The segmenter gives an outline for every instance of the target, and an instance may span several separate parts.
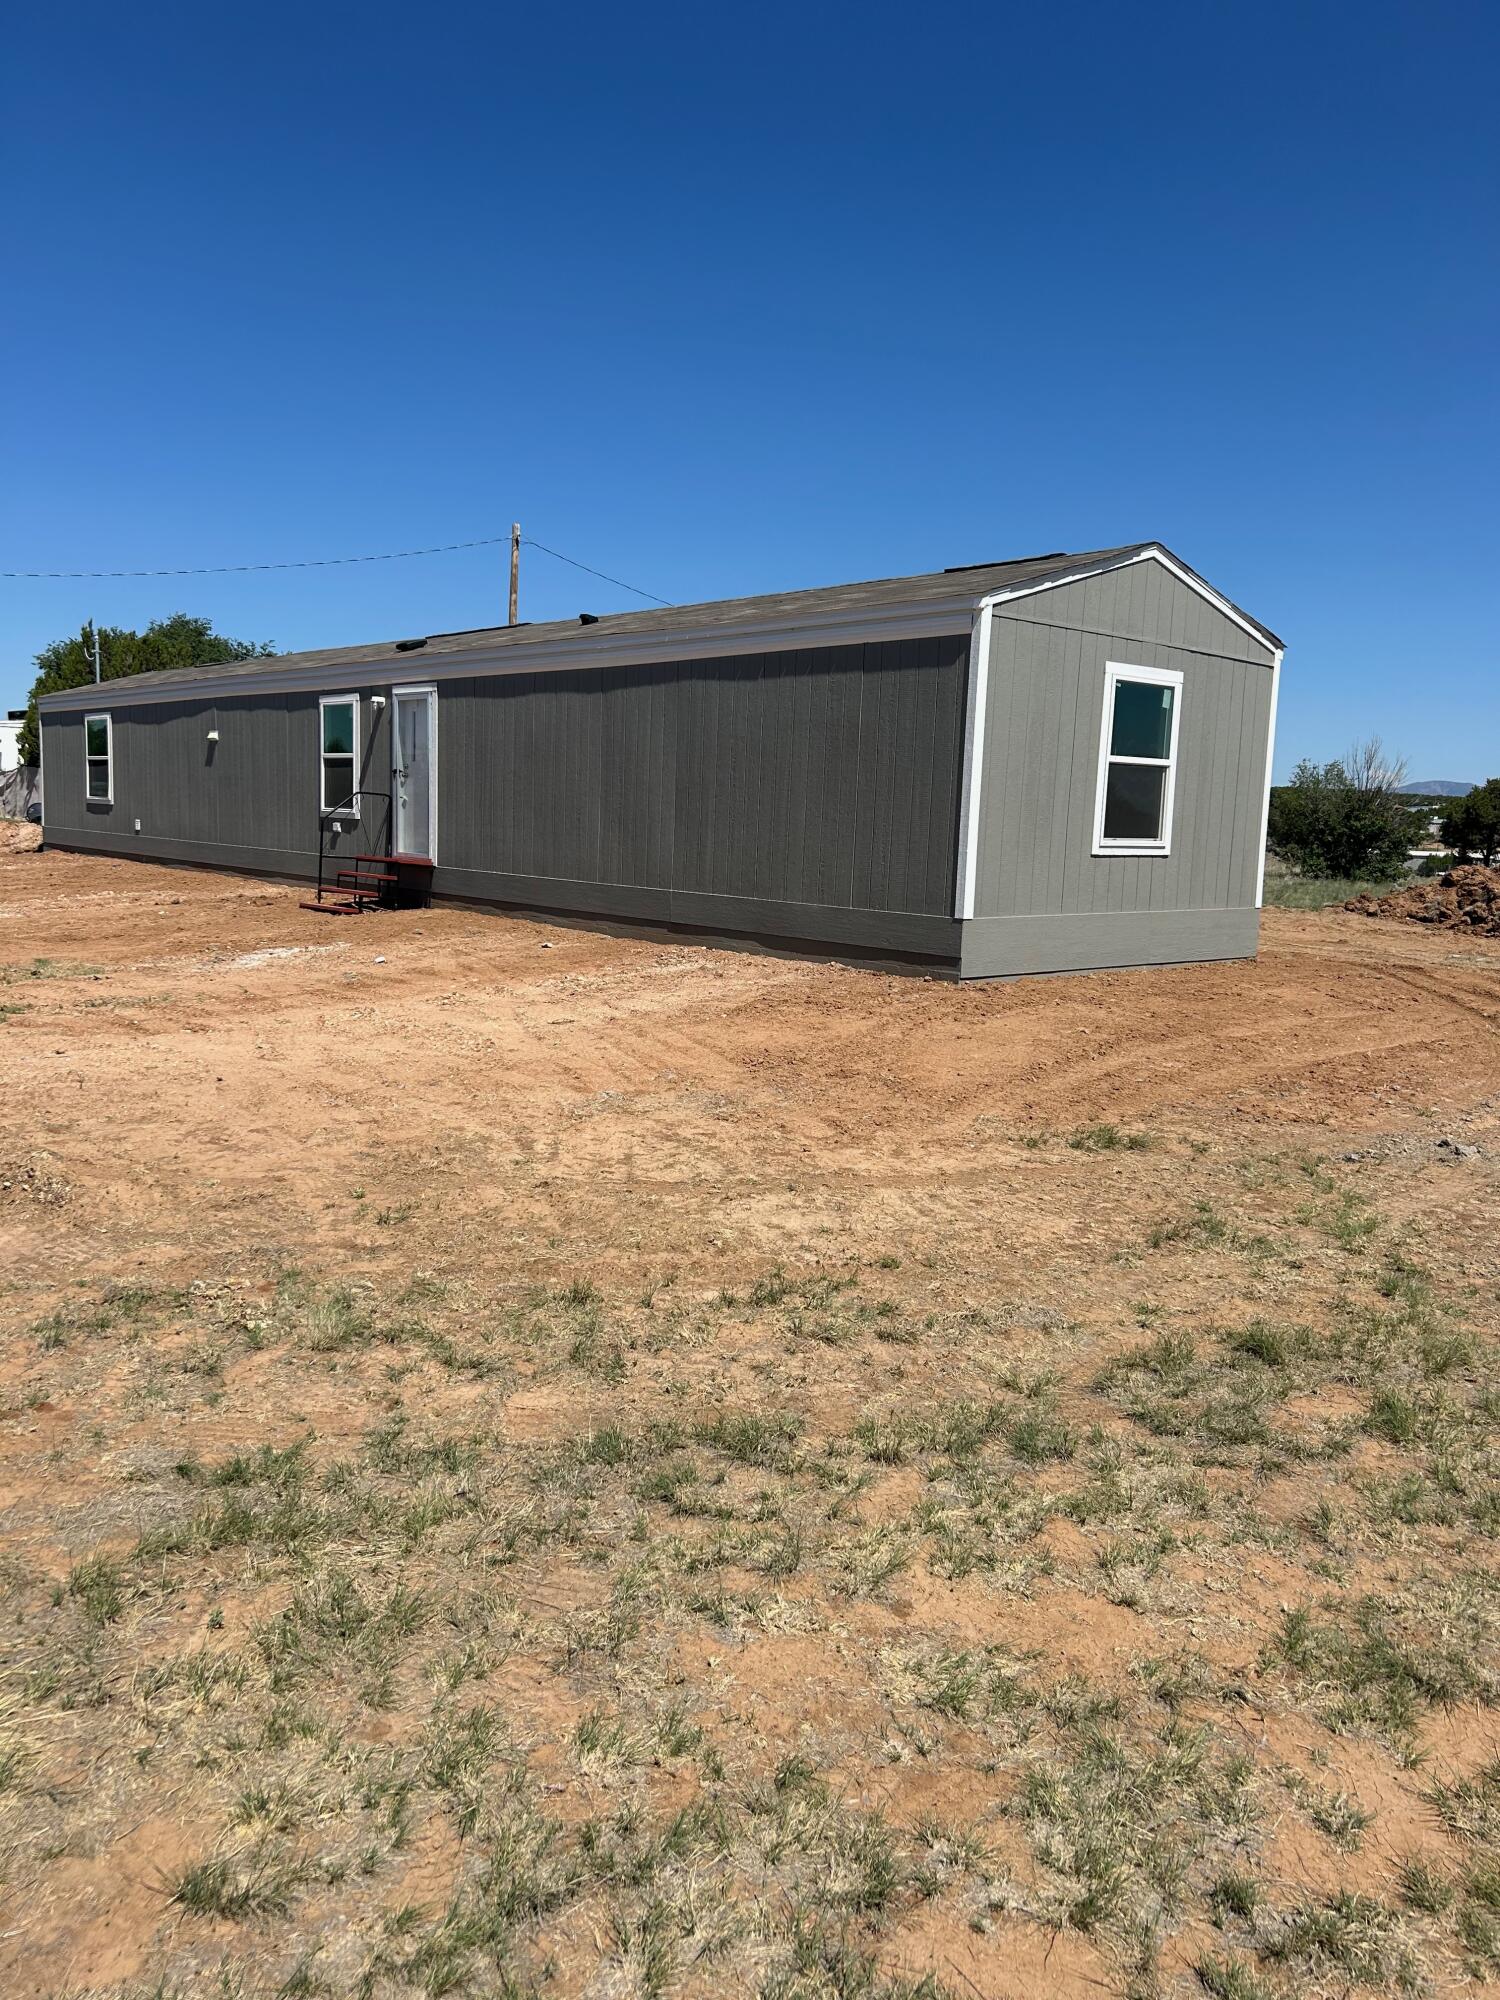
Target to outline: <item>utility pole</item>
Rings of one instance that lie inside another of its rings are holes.
[[[508,624],[514,627],[518,622],[519,569],[521,540],[520,523],[513,523],[511,533],[511,543]]]
[[[101,682],[101,667],[100,644],[97,624],[91,620],[92,646],[92,656],[94,672],[94,680],[97,685]]]

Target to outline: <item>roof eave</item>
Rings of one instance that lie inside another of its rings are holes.
[[[282,666],[205,668],[180,681],[158,673],[129,676],[105,684],[58,691],[40,698],[39,707],[50,713],[175,699],[209,701],[276,691],[319,691],[356,686],[376,687],[488,675],[651,664],[967,633],[978,610],[1120,570],[1144,560],[1156,560],[1278,657],[1283,641],[1217,591],[1161,542],[1125,546],[1100,560],[1069,558],[1052,569],[988,591],[971,583],[940,598],[914,596],[877,605],[814,609],[728,623],[716,621],[672,631],[618,632],[607,621],[566,633],[448,651],[397,650],[389,641],[334,661]]]
[[[349,686],[382,686],[489,675],[650,664],[968,633],[978,599],[972,589],[938,600],[929,598],[801,616],[684,628],[678,632],[612,633],[605,624],[565,636],[440,652],[407,652],[392,658],[388,647],[372,647],[370,653],[331,663],[277,668],[271,659],[264,668],[176,681],[152,672],[41,696],[39,706],[49,712],[172,699],[209,701],[276,690],[307,691]]]

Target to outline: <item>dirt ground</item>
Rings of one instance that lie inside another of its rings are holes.
[[[304,913],[287,885],[30,850],[22,833],[0,841],[0,1035],[8,1102],[0,1155],[0,1992],[10,1996],[761,1995],[763,2000],[1495,1991],[1500,1965],[1496,1326],[1500,1310],[1500,941],[1327,914],[1268,912],[1255,963],[970,986],[448,910],[330,920]]]

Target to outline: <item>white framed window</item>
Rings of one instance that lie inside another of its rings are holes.
[[[1094,855],[1164,856],[1170,852],[1183,673],[1111,662],[1106,664],[1093,842]]]
[[[357,787],[359,763],[359,701],[357,695],[329,695],[321,698],[319,704],[320,736],[320,809],[326,813],[346,808],[352,815],[358,808],[349,804]]]
[[[86,800],[91,803],[113,804],[112,717],[107,713],[84,715],[85,783]]]

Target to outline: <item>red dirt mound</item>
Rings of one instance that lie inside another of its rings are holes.
[[[1500,936],[1500,869],[1464,864],[1444,872],[1441,876],[1406,887],[1380,898],[1364,894],[1345,903],[1345,910],[1375,917],[1470,929],[1486,936]]]

